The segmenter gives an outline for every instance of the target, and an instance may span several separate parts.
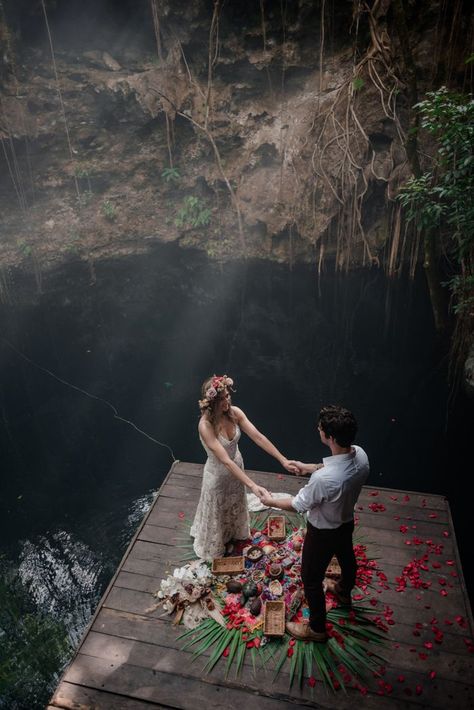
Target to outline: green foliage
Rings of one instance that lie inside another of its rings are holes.
[[[178,211],[175,220],[175,225],[180,228],[187,227],[197,228],[206,226],[210,223],[211,215],[211,210],[200,198],[193,196],[187,196],[184,200],[182,207]]]
[[[79,208],[81,208],[87,206],[91,201],[93,197],[93,194],[91,190],[85,190],[84,192],[80,193],[80,194],[77,198],[76,197]]]
[[[28,257],[31,256],[32,252],[32,247],[28,244],[27,243],[23,241],[19,243],[19,247],[20,251],[24,257]]]
[[[74,173],[77,178],[89,178],[90,176],[90,171],[87,165],[76,165],[74,169]]]
[[[387,662],[377,651],[388,642],[386,636],[379,631],[373,619],[374,610],[361,607],[350,609],[334,609],[328,612],[326,619],[336,627],[341,643],[332,637],[326,645],[297,640],[290,642],[288,634],[276,639],[265,638],[262,629],[257,629],[253,632],[239,628],[221,626],[212,619],[205,620],[195,629],[186,631],[177,639],[184,641],[183,650],[192,651],[191,662],[202,656],[207,660],[202,671],[209,674],[219,661],[225,664],[226,679],[233,667],[236,679],[241,674],[245,658],[250,657],[255,669],[257,661],[264,670],[272,665],[275,679],[284,666],[288,669],[289,686],[296,684],[301,687],[306,679],[317,680],[334,692],[338,686],[346,693],[346,683],[340,671],[341,664],[352,674],[352,681],[368,683],[373,675],[378,675],[380,666]]]
[[[68,658],[71,651],[64,625],[48,616],[36,611],[18,577],[0,561],[0,710],[40,709],[45,706],[57,680],[57,674]]]
[[[178,183],[181,177],[180,173],[178,169],[174,167],[168,167],[164,168],[161,174],[162,179],[167,183]]]
[[[356,92],[360,90],[364,87],[365,83],[364,81],[361,77],[357,77],[353,80],[352,84],[353,90]]]
[[[431,169],[419,177],[410,179],[400,192],[399,198],[409,221],[414,221],[417,227],[434,237],[439,234],[447,251],[453,257],[459,272],[448,284],[455,298],[455,311],[459,313],[473,306],[469,288],[472,284],[472,262],[474,246],[474,201],[470,198],[474,193],[474,101],[473,96],[458,94],[443,87],[436,91],[427,93],[426,99],[415,106],[421,116],[421,126],[436,139],[438,150],[432,161]]]
[[[111,201],[106,200],[102,203],[101,210],[104,218],[111,222],[115,220],[117,215],[116,208]]]

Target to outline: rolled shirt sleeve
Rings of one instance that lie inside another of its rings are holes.
[[[304,513],[322,503],[327,497],[324,482],[316,470],[312,475],[310,480],[307,485],[302,488],[297,495],[293,498],[292,505],[297,512]]]

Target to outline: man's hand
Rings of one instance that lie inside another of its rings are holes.
[[[265,488],[261,486],[255,485],[252,489],[252,493],[254,493],[263,502],[262,498],[265,497],[270,497],[270,495],[269,491]]]
[[[274,500],[269,492],[267,491],[265,495],[260,496],[260,501],[265,505],[269,507],[272,507]]]
[[[300,461],[290,461],[297,469],[296,476],[305,476],[313,473],[314,471],[319,470],[324,467],[324,463],[315,464],[309,463],[304,463]]]
[[[294,474],[299,475],[299,468],[296,461],[292,460],[285,459],[282,463],[283,467],[289,472]]]

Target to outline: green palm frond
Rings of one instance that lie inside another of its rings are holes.
[[[352,682],[368,682],[386,662],[382,654],[382,646],[387,643],[387,634],[376,625],[375,618],[381,612],[365,602],[367,590],[372,585],[368,584],[362,590],[357,587],[356,592],[364,595],[364,601],[351,607],[337,607],[327,611],[327,621],[333,625],[333,635],[325,645],[295,640],[290,643],[290,637],[287,633],[277,638],[264,637],[262,629],[243,634],[242,629],[223,627],[213,619],[206,619],[196,629],[187,631],[178,638],[183,642],[183,651],[189,652],[191,662],[201,657],[205,658],[204,672],[210,673],[221,660],[225,666],[225,678],[233,670],[237,679],[245,664],[257,675],[257,668],[272,668],[275,679],[281,671],[288,673],[289,685],[303,687],[306,679],[310,679],[311,693],[316,680],[334,692],[339,688],[346,693],[350,676]],[[183,521],[176,535],[177,546],[182,549],[186,561],[196,559],[189,534],[191,521]],[[265,531],[269,515],[275,512],[269,509],[250,514],[251,525],[254,530]],[[288,536],[292,535],[289,527],[302,528],[302,517],[298,514],[290,515],[286,514]],[[357,527],[353,542],[366,546],[365,538],[357,534]],[[214,597],[218,606],[222,608],[225,604],[224,599],[215,592]],[[247,643],[257,638],[261,641],[257,647]]]

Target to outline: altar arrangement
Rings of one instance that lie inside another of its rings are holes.
[[[254,671],[271,670],[275,675],[288,665],[289,684],[305,682],[312,688],[320,681],[333,690],[354,687],[365,693],[372,678],[383,675],[385,663],[379,649],[387,640],[389,616],[363,601],[378,588],[386,587],[386,578],[374,559],[368,559],[366,545],[356,542],[355,551],[358,565],[357,584],[351,606],[342,606],[332,590],[340,575],[337,559],[333,558],[327,570],[325,579],[328,642],[324,644],[292,638],[285,630],[285,622],[303,620],[309,616],[301,580],[301,553],[305,532],[304,519],[296,514],[275,515],[267,511],[252,514],[250,538],[228,546],[225,556],[215,559],[210,563],[192,559],[163,580],[156,595],[166,614],[174,615],[173,623],[185,625],[186,631],[179,637],[183,642],[183,649],[192,651],[192,661],[202,656],[205,660],[204,670],[209,673],[220,661],[225,663],[227,676],[233,667],[237,677],[246,663],[251,663]]]

